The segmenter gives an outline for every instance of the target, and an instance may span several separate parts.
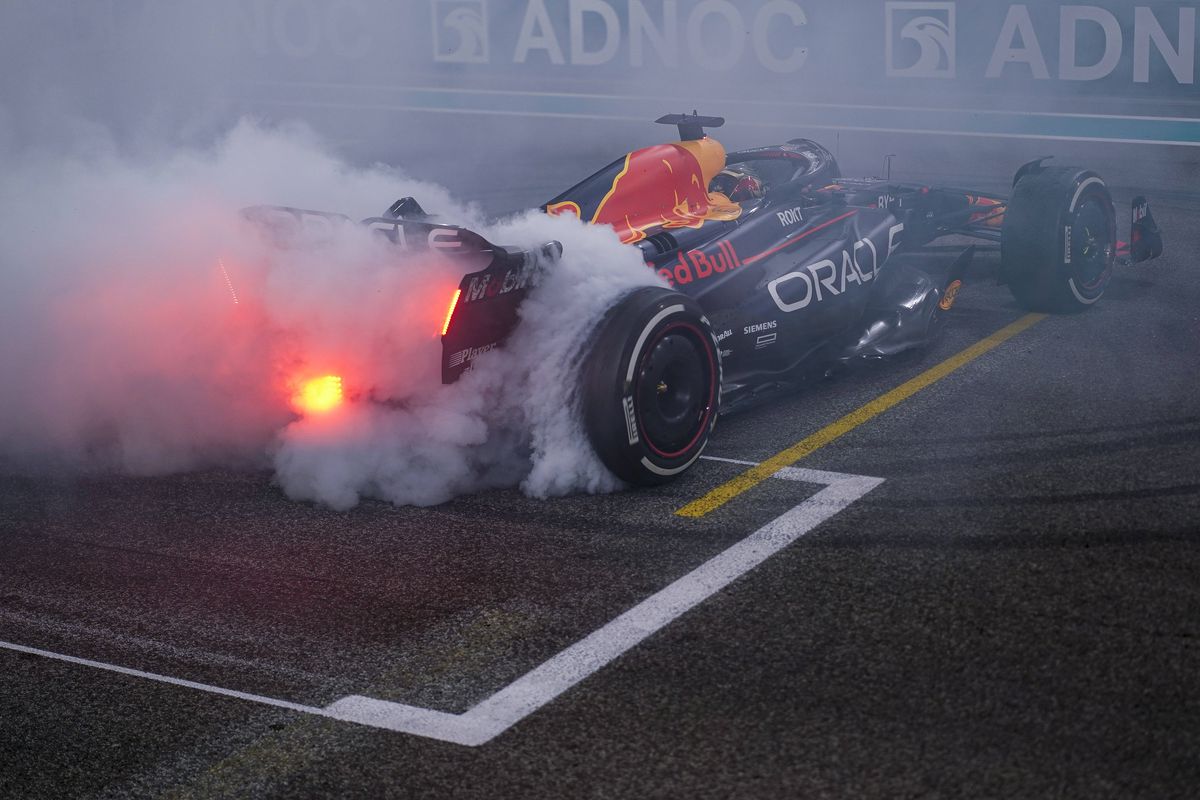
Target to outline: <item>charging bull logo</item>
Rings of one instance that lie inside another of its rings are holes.
[[[742,208],[720,193],[710,193],[708,188],[712,180],[725,166],[725,150],[713,139],[659,145],[630,153],[592,215],[587,219],[579,201],[564,201],[547,206],[547,213],[554,215],[573,215],[591,223],[612,226],[623,243],[632,244],[644,239],[651,228],[675,229],[684,228],[698,229],[709,220],[734,220],[741,216]]]

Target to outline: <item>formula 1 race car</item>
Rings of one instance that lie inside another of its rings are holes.
[[[669,481],[692,467],[704,449],[719,413],[808,375],[859,359],[879,359],[923,347],[937,337],[976,250],[966,246],[945,277],[935,280],[916,249],[949,235],[1000,245],[1001,277],[1021,305],[1033,310],[1070,311],[1086,308],[1101,299],[1117,264],[1147,261],[1162,253],[1162,238],[1144,198],[1134,199],[1130,244],[1118,242],[1114,203],[1103,180],[1091,170],[1046,165],[1044,158],[1019,168],[1011,197],[970,190],[869,179],[844,179],[831,152],[807,139],[728,154],[706,131],[725,121],[693,115],[668,115],[657,122],[677,126],[680,140],[631,152],[547,203],[544,211],[610,227],[669,285],[634,290],[609,309],[582,357],[580,410],[589,439],[605,465],[629,484],[650,485]],[[430,222],[414,199],[404,198],[385,217],[365,221],[394,238],[477,260],[463,280],[443,333],[443,383],[455,382],[478,355],[501,345],[517,324],[520,301],[562,252],[557,242],[530,253],[495,246],[468,230]]]

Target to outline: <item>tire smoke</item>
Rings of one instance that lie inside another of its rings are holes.
[[[212,467],[270,468],[288,496],[346,510],[367,496],[401,504],[435,504],[469,491],[518,485],[534,496],[614,489],[617,483],[595,458],[576,418],[576,371],[589,331],[620,294],[658,279],[610,230],[530,213],[489,225],[436,186],[415,181],[390,168],[352,169],[330,154],[304,129],[267,129],[243,121],[213,148],[138,161],[97,143],[63,154],[6,155],[0,199],[5,229],[0,246],[0,469],[11,472],[109,472],[155,475]],[[454,386],[440,386],[440,323],[463,270],[429,259],[401,258],[395,247],[358,226],[337,226],[284,248],[240,217],[241,207],[270,203],[371,217],[405,194],[415,196],[431,212],[500,244],[532,248],[554,238],[564,243],[564,258],[523,304],[521,326],[505,348],[478,358],[475,369]],[[302,381],[328,374],[342,377],[348,402],[325,414],[299,414],[293,397]]]

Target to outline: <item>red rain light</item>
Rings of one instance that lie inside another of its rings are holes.
[[[441,336],[446,336],[461,296],[463,290],[459,289],[454,292],[441,329]]]
[[[341,376],[328,375],[305,381],[299,385],[292,399],[293,406],[301,413],[307,415],[318,415],[330,412],[342,404],[344,397]]]

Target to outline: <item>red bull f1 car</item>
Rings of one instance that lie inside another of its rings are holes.
[[[999,245],[1001,277],[1021,305],[1033,310],[1068,312],[1085,309],[1101,299],[1117,264],[1150,260],[1162,254],[1162,238],[1144,197],[1134,199],[1129,244],[1118,240],[1115,206],[1103,179],[1093,171],[1035,161],[1018,169],[1010,195],[881,179],[844,179],[831,152],[807,138],[729,154],[706,130],[721,127],[725,120],[694,115],[668,115],[657,122],[678,127],[679,140],[628,153],[545,204],[544,212],[611,227],[665,283],[624,295],[606,314],[581,357],[579,408],[590,441],[607,468],[632,485],[667,483],[693,466],[704,449],[719,414],[851,361],[886,358],[924,347],[937,338],[977,248],[966,245],[949,270],[932,270],[920,248],[950,235]],[[530,253],[494,245],[468,230],[429,221],[416,201],[405,197],[383,217],[365,221],[394,239],[466,259],[462,281],[443,331],[443,383],[455,382],[481,353],[501,346],[518,323],[520,302],[563,252],[557,242]]]

